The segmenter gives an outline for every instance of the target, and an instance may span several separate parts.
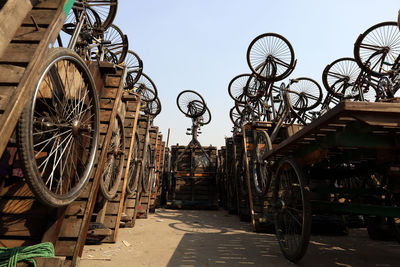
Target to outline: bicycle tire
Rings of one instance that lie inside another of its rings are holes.
[[[295,64],[295,56],[293,48],[289,41],[284,37],[275,33],[264,33],[253,39],[248,48],[247,53],[247,62],[252,72],[261,79],[267,81],[278,81],[283,79],[289,75],[293,71]],[[257,69],[265,63],[268,58],[271,58],[276,65],[264,72]]]
[[[252,76],[249,74],[240,74],[233,78],[230,82],[228,86],[228,92],[231,98],[235,101],[242,102],[244,103],[245,99],[243,96],[244,95],[246,90],[245,88],[248,82],[248,79]]]
[[[253,155],[253,181],[255,192],[258,196],[265,196],[269,190],[272,176],[272,172],[269,168],[269,164],[262,158],[267,152],[272,150],[272,144],[269,135],[266,131],[257,131],[256,133],[254,154]]]
[[[126,80],[125,87],[131,89],[133,86],[139,79],[143,71],[143,62],[140,58],[134,51],[130,50],[128,50],[124,60],[121,64],[124,64],[127,68],[127,72],[128,72]]]
[[[115,18],[117,11],[118,4],[118,0],[83,0],[81,1],[85,3],[85,6],[88,6],[95,10],[99,15],[101,20],[101,25],[104,30],[106,30],[113,22]]]
[[[144,73],[142,73],[139,78],[137,82],[134,84],[133,88],[135,93],[137,93],[141,95],[141,99],[145,102],[149,102],[153,101],[157,98],[158,94],[157,88],[153,81]],[[137,71],[132,71],[135,72]]]
[[[310,78],[304,77],[294,79],[298,81],[297,83],[292,83],[290,86],[289,96],[292,103],[293,108],[298,111],[305,111],[313,109],[318,106],[321,102],[322,98],[322,90],[320,85],[314,80]],[[299,105],[295,105],[303,96],[307,99],[306,103],[307,103],[306,107],[300,107]],[[298,94],[293,94],[290,92],[295,92]]]
[[[124,162],[125,138],[124,129],[121,117],[117,114],[114,124],[114,128],[112,132],[112,135],[108,149],[107,155],[107,159],[104,166],[102,176],[100,180],[100,191],[106,200],[112,200],[116,196],[120,183],[122,179]]]
[[[133,195],[134,194],[138,184],[138,178],[140,166],[138,156],[139,158],[139,148],[140,144],[139,141],[139,137],[137,133],[135,133],[135,136],[134,145],[132,149],[131,154],[129,169],[128,174],[128,180],[126,190],[129,196]]]
[[[206,106],[206,110],[204,114],[201,116],[202,120],[200,120],[199,124],[202,126],[206,125],[210,123],[212,116],[211,118],[211,113],[208,107],[209,106]]]
[[[78,197],[88,182],[94,164],[99,138],[99,102],[94,81],[84,61],[75,53],[71,50],[66,48],[55,48],[49,50],[39,70],[40,75],[34,92],[24,109],[18,123],[18,140],[20,155],[22,160],[25,179],[33,193],[40,202],[48,206],[57,207],[68,205]],[[74,77],[67,77],[71,73]]]
[[[150,190],[149,185],[150,187],[151,173],[151,168],[153,168],[153,161],[152,163],[153,158],[151,146],[152,145],[148,145],[147,147],[147,151],[146,156],[144,160],[144,163],[142,175],[142,189],[144,193],[148,193]]]
[[[178,94],[176,101],[179,110],[188,117],[192,118],[196,118],[202,116],[206,111],[206,105],[204,100],[202,96],[198,93],[192,90],[184,90]],[[193,107],[193,103],[201,104],[201,106],[199,106]]]
[[[240,128],[242,125],[241,121],[241,117],[239,113],[237,111],[235,106],[231,108],[229,114],[230,112],[230,118],[235,127]]]
[[[400,32],[396,21],[389,21],[376,24],[369,28],[363,33],[359,35],[354,45],[354,58],[359,66],[361,68],[369,74],[378,77],[387,75],[396,58],[400,53]],[[373,55],[378,51],[382,51],[382,54]]]
[[[154,118],[161,112],[162,108],[161,103],[158,97],[156,99],[150,102],[147,102],[146,105],[145,109],[143,110],[145,114],[152,116]]]
[[[308,187],[306,187],[304,175],[296,160],[290,157],[280,159],[276,173],[275,180],[275,184],[273,192],[273,202],[275,206],[275,225],[276,235],[278,239],[282,253],[290,262],[297,262],[303,257],[307,249],[311,232],[311,215],[310,192]],[[298,214],[294,214],[294,210],[299,210]],[[294,229],[285,229],[290,227],[294,227]],[[291,214],[287,211],[291,209]],[[292,208],[293,205],[297,208]]]
[[[114,24],[112,24],[104,31],[103,38],[104,40],[112,42],[109,44],[105,44],[104,46],[107,52],[112,54],[116,56],[117,61],[112,63],[118,64],[122,64],[120,63],[124,62],[128,52],[128,40],[127,36],[123,34],[119,27]]]
[[[345,57],[346,58],[341,58],[334,61],[330,64],[326,66],[323,72],[322,77],[323,84],[326,90],[335,97],[341,99],[355,99],[359,98],[359,92],[353,90],[353,84],[355,84],[362,70],[353,58]]]

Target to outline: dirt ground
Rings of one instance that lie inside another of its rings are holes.
[[[214,211],[194,210],[175,210],[159,209],[147,219],[137,219],[135,228],[124,228],[120,229],[117,242],[113,244],[89,245],[85,246],[80,267],[96,267],[109,266],[113,267],[150,266],[161,267],[192,266],[297,266],[285,260],[280,251],[279,246],[274,235],[255,233],[251,232],[250,223],[240,222],[237,216],[228,214],[225,210]],[[312,236],[306,256],[296,265],[301,266],[321,266],[325,267],[334,266],[378,266],[383,267],[400,266],[400,245],[393,241],[373,241],[369,239],[365,229],[352,229],[348,236]]]

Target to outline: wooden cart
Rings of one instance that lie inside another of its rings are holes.
[[[306,251],[310,236],[311,228],[311,214],[322,211],[340,214],[361,214],[371,223],[366,225],[370,234],[378,234],[380,224],[390,225],[394,236],[399,237],[399,221],[395,218],[400,218],[400,159],[399,155],[400,143],[400,106],[396,103],[342,102],[321,117],[278,144],[272,144],[272,148],[266,150],[263,157],[271,182],[266,198],[265,211],[274,218],[275,228],[282,252],[286,258],[294,262],[300,260]]]

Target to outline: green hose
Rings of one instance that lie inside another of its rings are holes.
[[[43,243],[31,246],[10,248],[0,247],[0,267],[17,267],[17,262],[22,261],[29,261],[33,263],[35,267],[36,267],[36,263],[34,259],[36,257],[40,257],[53,258],[55,257],[53,244],[50,242]]]

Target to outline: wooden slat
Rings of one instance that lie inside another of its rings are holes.
[[[25,17],[32,8],[31,1],[27,0],[8,0],[5,4],[0,11],[0,58],[2,57],[14,35],[17,30],[20,26]]]
[[[9,105],[11,96],[15,93],[16,87],[8,86],[0,86],[0,111],[4,111],[8,105]]]
[[[0,83],[5,83],[9,84],[13,83],[18,84],[20,81],[26,69],[25,67],[9,64],[0,64]]]
[[[59,236],[60,237],[77,238],[79,235],[80,230],[82,223],[82,218],[68,217],[64,219]]]
[[[34,22],[32,21],[34,20],[36,24],[41,25],[49,25],[52,21],[54,17],[54,11],[52,12],[48,10],[44,9],[33,9],[29,14],[27,17],[25,17],[22,23],[22,24],[29,25],[34,25]],[[32,20],[32,18],[33,16],[33,20]]]
[[[11,63],[22,63],[27,65],[30,62],[34,55],[34,53],[38,47],[38,44],[33,44],[15,43],[11,43],[5,50],[3,55],[4,56],[0,57],[0,62]]]
[[[18,29],[15,35],[12,40],[14,42],[40,42],[46,32],[46,28],[39,27],[39,31],[35,26],[23,26],[19,28]]]

